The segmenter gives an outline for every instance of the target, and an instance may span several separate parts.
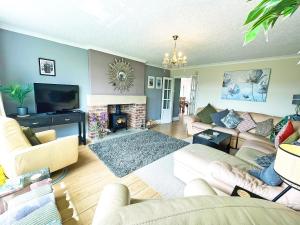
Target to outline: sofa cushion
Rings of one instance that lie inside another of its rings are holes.
[[[237,129],[241,132],[246,132],[256,127],[257,126],[255,122],[252,118],[250,114],[248,113],[244,113],[241,115],[242,121],[238,124]]]
[[[257,157],[255,161],[257,162],[257,164],[264,168],[266,168],[270,166],[274,161],[276,157],[276,153],[271,153],[273,154],[269,154],[264,156]]]
[[[274,143],[276,148],[291,135],[295,132],[293,125],[291,121],[288,121],[288,122],[280,131],[277,135],[275,139],[275,143]]]
[[[211,118],[211,114],[216,113],[217,111],[212,105],[208,104],[206,107],[199,112],[198,111],[197,116],[201,122],[205,123],[210,124],[213,122]]]
[[[275,153],[276,151],[275,146],[268,142],[266,145],[266,143],[253,140],[246,140],[243,144],[240,150],[244,148],[248,148],[256,150],[261,152],[267,154]]]
[[[259,165],[256,161],[257,157],[265,156],[267,154],[258,150],[253,149],[251,148],[243,147],[234,155],[238,158],[246,162],[259,168],[263,168],[263,167]]]
[[[277,135],[280,131],[286,124],[288,121],[288,116],[287,116],[283,118],[274,126],[274,127],[271,133],[270,137],[270,141],[274,143],[275,141],[275,139]]]
[[[214,128],[213,127],[213,125],[212,124],[208,124],[200,122],[194,122],[192,125],[192,127],[198,129],[202,131],[205,130]]]
[[[220,127],[216,126],[218,127],[213,127],[213,131],[214,130],[230,134],[235,137],[237,137],[239,132],[238,130],[234,129],[232,129],[224,127]]]
[[[249,171],[250,175],[251,175],[261,180],[265,183],[271,186],[279,186],[283,182],[279,175],[275,172],[274,167],[274,163],[276,162],[272,162],[270,166],[261,170],[251,170]]]
[[[221,120],[227,128],[236,128],[238,125],[242,120],[233,110],[229,110],[231,111],[223,118]]]
[[[298,141],[300,136],[299,137],[299,133],[300,132],[296,131],[281,143],[286,144],[292,144],[297,141]]]
[[[257,123],[256,131],[256,134],[266,137],[270,135],[272,131],[274,126],[273,121],[273,119],[271,118],[264,121],[260,122]]]
[[[37,137],[33,131],[30,127],[22,127],[23,132],[28,140],[32,146],[33,146],[41,144],[40,140]]]
[[[214,124],[221,127],[225,127],[224,123],[220,120],[223,118],[229,113],[229,110],[228,109],[215,113],[211,114],[211,117]]]
[[[262,142],[264,143],[272,146],[274,144],[272,143],[271,143],[269,139],[264,137],[260,135],[255,134],[247,132],[241,132],[243,133],[239,133],[239,138],[241,138],[245,140],[251,140],[255,141]]]

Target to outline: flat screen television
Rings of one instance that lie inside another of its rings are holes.
[[[34,83],[34,93],[35,97],[36,109],[37,113],[58,113],[62,112],[71,111],[79,108],[79,86],[77,85],[52,84],[41,83]]]

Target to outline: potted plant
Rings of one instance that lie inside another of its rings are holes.
[[[2,94],[7,94],[13,101],[17,102],[19,106],[17,108],[17,114],[20,116],[24,116],[28,114],[28,108],[24,106],[24,101],[27,96],[33,89],[33,88],[31,84],[22,85],[18,84],[12,84],[8,85],[1,85],[0,88],[0,92],[4,93]]]

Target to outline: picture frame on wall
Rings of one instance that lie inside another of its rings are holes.
[[[56,76],[55,60],[42,58],[39,58],[39,69],[40,75],[47,76]]]
[[[156,89],[162,89],[162,77],[156,77]]]
[[[155,85],[155,77],[153,76],[148,76],[148,88],[153,89]]]

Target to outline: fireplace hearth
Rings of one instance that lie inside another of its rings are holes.
[[[127,113],[122,113],[121,111],[121,107],[120,105],[116,105],[115,108],[115,113],[110,113],[109,116],[109,129],[113,132],[115,132],[120,129],[124,129],[124,127],[127,131],[128,125],[127,127],[128,115]]]

